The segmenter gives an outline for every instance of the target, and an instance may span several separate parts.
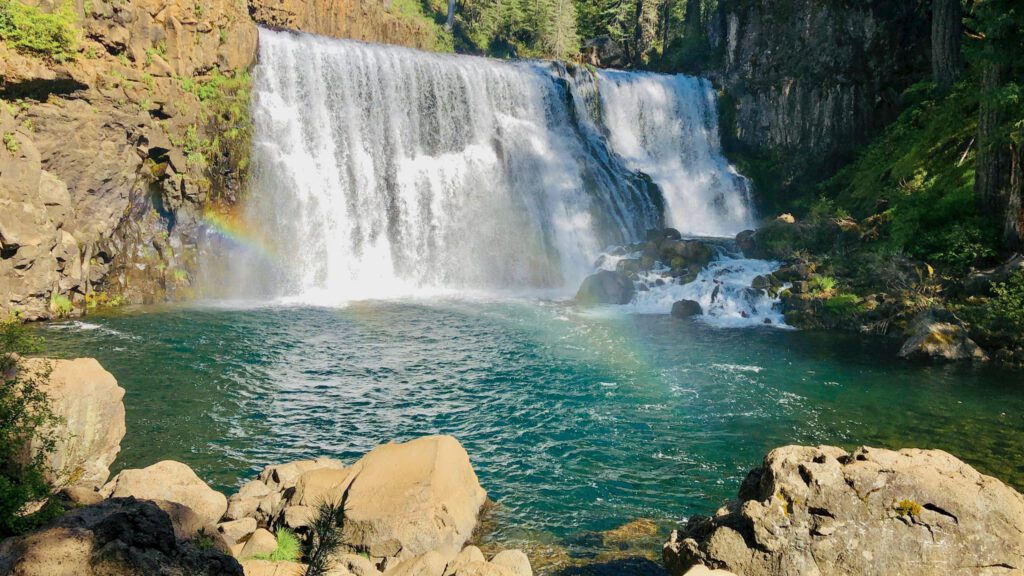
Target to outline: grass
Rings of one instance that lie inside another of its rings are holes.
[[[19,144],[16,138],[14,133],[5,133],[3,136],[3,142],[6,148],[10,153],[14,154],[18,152],[20,148]]]
[[[27,6],[16,0],[0,0],[0,38],[19,51],[45,57],[61,62],[74,59],[78,50],[79,32],[74,23],[76,18],[70,2],[63,2],[51,13],[46,13],[35,7]]]
[[[66,297],[56,293],[51,294],[50,308],[51,312],[58,318],[62,318],[70,316],[74,309],[71,301]]]
[[[285,528],[278,528],[276,532],[277,548],[271,553],[254,556],[255,559],[262,560],[267,560],[275,562],[296,562],[301,559],[301,545],[298,539],[293,532]]]

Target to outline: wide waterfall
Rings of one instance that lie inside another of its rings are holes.
[[[413,50],[262,30],[252,113],[255,130],[250,191],[240,219],[264,248],[250,258],[232,260],[227,280],[236,296],[333,302],[426,293],[552,289],[562,294],[575,288],[605,247],[637,240],[649,229],[672,223],[690,234],[734,234],[749,223],[745,191],[718,151],[712,94],[701,80],[613,72],[568,74],[558,65],[540,62],[510,63],[475,57],[430,54]],[[600,91],[600,113],[583,103],[581,77]]]

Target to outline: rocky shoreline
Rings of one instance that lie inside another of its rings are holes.
[[[278,576],[321,573],[337,576],[533,576],[533,566],[552,566],[542,550],[498,550],[489,544],[486,557],[478,544],[488,500],[464,448],[451,436],[432,436],[378,446],[350,465],[327,457],[268,466],[229,497],[212,489],[185,464],[167,460],[107,477],[124,435],[123,389],[92,359],[50,361],[55,375],[47,384],[62,422],[59,437],[86,441],[58,443],[50,461],[61,474],[65,515],[34,532],[0,542],[0,575],[230,574],[252,576]],[[942,451],[909,449],[897,451],[863,447],[851,452],[835,447],[788,446],[771,451],[739,488],[737,500],[727,503],[711,517],[694,516],[670,534],[663,550],[664,567],[671,576],[711,574],[780,575],[901,573],[905,574],[1017,574],[1024,570],[1024,495]],[[307,572],[310,557],[301,555],[320,539],[321,509],[326,502],[344,507],[339,546],[331,555],[328,572]],[[639,520],[599,536],[612,547],[632,553],[660,531],[655,523]],[[637,574],[661,572],[653,562],[631,571],[624,561],[588,570],[585,563],[554,574]],[[290,559],[280,556],[293,545]]]

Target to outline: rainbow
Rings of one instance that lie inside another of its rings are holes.
[[[221,212],[207,209],[200,218],[200,221],[205,228],[220,238],[228,242],[234,247],[245,251],[273,264],[280,261],[279,256],[271,243],[257,230],[234,212]]]

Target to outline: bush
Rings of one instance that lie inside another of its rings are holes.
[[[63,2],[51,13],[45,13],[35,7],[26,6],[17,0],[0,0],[0,38],[13,46],[17,50],[51,58],[57,61],[64,61],[73,59],[77,50],[79,35],[74,23],[76,18],[69,2]]]
[[[310,533],[308,543],[306,576],[324,576],[332,569],[332,557],[341,545],[344,527],[347,502],[349,493],[347,488],[343,494],[340,503],[330,499],[321,502],[317,507],[317,512],[309,527]]]
[[[1024,338],[1024,272],[1016,272],[1007,282],[994,284],[992,288],[993,297],[967,306],[964,311],[964,317],[977,327],[1011,342],[1019,344]]]
[[[46,456],[54,447],[56,440],[55,425],[59,421],[50,408],[48,395],[42,389],[49,372],[29,374],[17,370],[21,355],[40,351],[41,341],[30,336],[16,317],[0,322],[0,462],[7,463],[19,461],[23,458],[23,449],[33,439],[41,448],[24,464],[16,467],[6,466],[0,467],[0,538],[29,531],[51,519],[59,512],[59,507],[49,499],[52,490],[45,480],[47,469]],[[25,514],[26,507],[33,502],[45,503],[36,513]]]

